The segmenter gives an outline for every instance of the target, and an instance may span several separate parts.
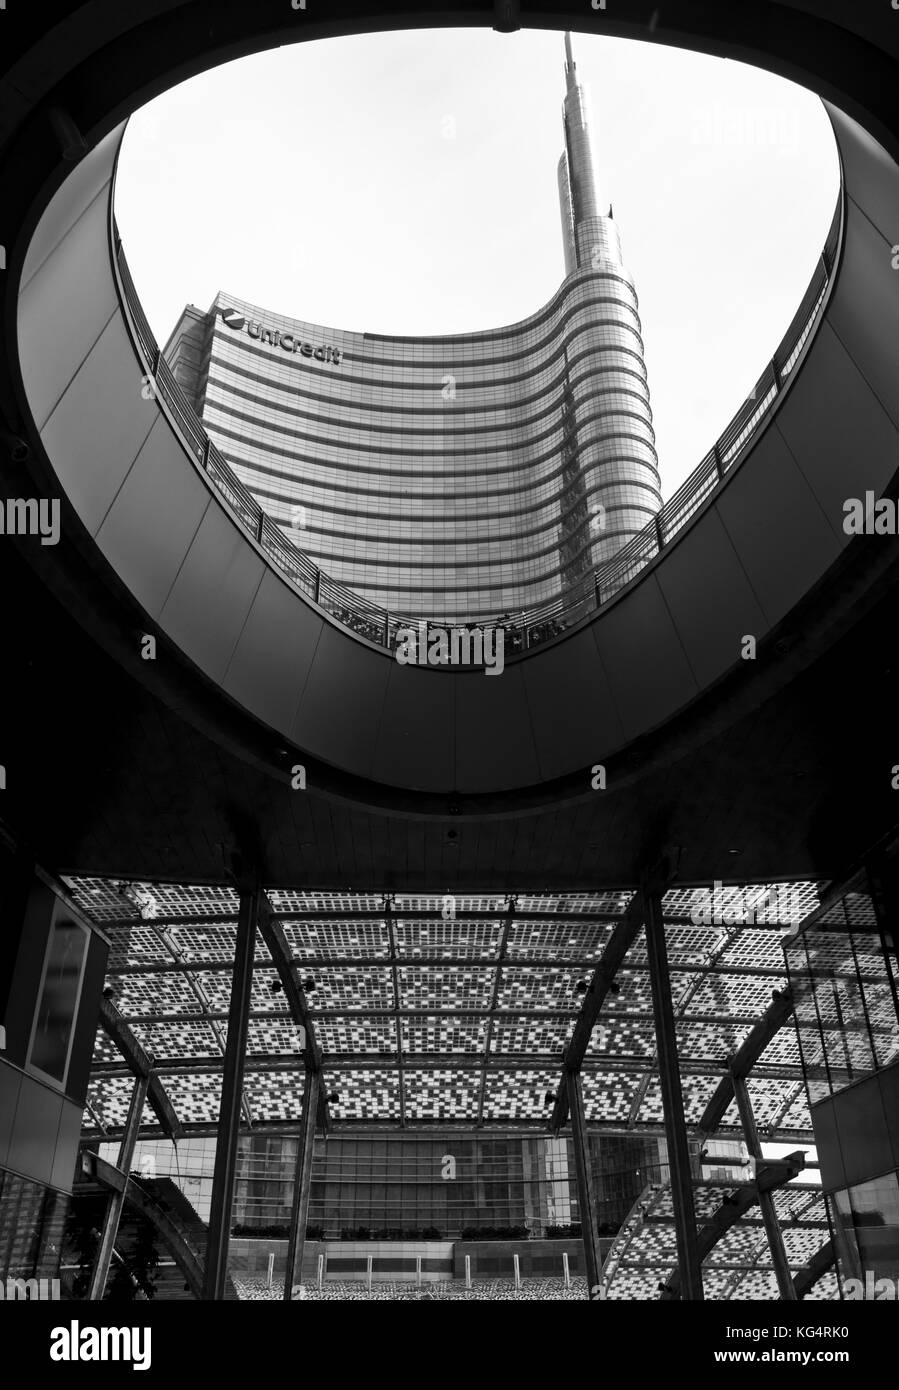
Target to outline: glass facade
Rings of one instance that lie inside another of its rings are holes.
[[[885,878],[862,871],[827,908],[815,914],[799,935],[785,946],[795,1002],[799,1038],[843,1297],[872,1299],[899,1295],[899,1009],[895,939],[890,924],[889,884],[897,875],[887,864]],[[884,1280],[892,1281],[889,1294],[883,1294]]]
[[[576,1248],[581,1214],[570,1137],[549,1132],[563,1052],[583,1006],[584,987],[620,928],[632,895],[625,891],[501,895],[459,893],[448,921],[440,894],[383,894],[272,888],[265,894],[308,990],[308,1021],[320,1049],[330,1128],[316,1143],[307,1226],[309,1241],[344,1243],[324,1256],[333,1277],[365,1276],[365,1241],[492,1244],[487,1260],[499,1259],[501,1245],[550,1246],[548,1272],[558,1277],[563,1244]],[[234,888],[165,884],[122,886],[99,879],[72,879],[70,886],[108,935],[115,1004],[149,1053],[185,1134],[175,1151],[148,1113],[133,1167],[170,1203],[174,1184],[202,1221],[208,1221],[239,904]],[[784,990],[784,936],[825,913],[816,884],[667,888],[662,903],[691,1168],[703,1221],[752,1178],[752,1164],[735,1104],[708,1130],[704,1120],[727,1065]],[[654,1297],[676,1262],[662,1095],[645,933],[638,931],[621,964],[580,1069],[599,1237],[610,1244],[623,1221],[646,1245],[616,1261],[623,1288]],[[260,938],[253,974],[232,1227],[234,1271],[265,1279],[269,1254],[283,1260],[296,1164],[296,1137],[305,1089],[302,1042],[268,950]],[[787,1018],[754,1063],[747,1085],[762,1143],[790,1153],[815,1145],[796,1030]],[[108,1038],[100,1038],[96,1050],[83,1142],[103,1145],[110,1160],[126,1117],[133,1079]],[[776,1197],[797,1278],[831,1237],[821,1187],[791,1183]],[[737,1261],[723,1248],[715,1276],[721,1297],[731,1297],[748,1269],[745,1297],[777,1297],[762,1218],[748,1217]],[[833,1192],[879,1176],[871,1171],[832,1185]],[[313,1278],[320,1249],[309,1256]]]
[[[546,1134],[548,1090],[558,1078],[560,1057],[583,1003],[578,983],[589,976],[606,949],[631,895],[622,892],[519,894],[513,900],[491,894],[459,894],[452,920],[444,920],[441,894],[382,894],[272,889],[267,895],[294,958],[315,981],[309,1013],[324,1057],[324,1085],[338,1096],[329,1106],[335,1124],[391,1126],[532,1126]],[[74,893],[111,939],[109,972],[117,1005],[143,1047],[152,1054],[183,1125],[213,1129],[218,1121],[222,1062],[239,902],[233,888],[157,884],[140,892],[140,910],[106,880],[71,879]],[[721,1064],[768,1006],[785,973],[777,905],[771,884],[742,889],[726,924],[710,920],[708,889],[671,887],[663,899],[673,995],[678,1001],[684,1093],[689,1122],[698,1124],[721,1074]],[[645,937],[638,934],[620,970],[621,991],[607,1006],[581,1070],[587,1123],[622,1132],[662,1132],[664,1109],[658,1079]],[[243,1092],[249,1126],[295,1123],[303,1087],[302,1041],[268,953],[260,946],[255,967]],[[811,1134],[796,1033],[783,1029],[767,1066],[755,1068],[750,1085],[758,1123],[782,1131],[785,1143]],[[125,1123],[132,1081],[110,1040],[97,1041],[89,1096],[91,1137],[116,1134]],[[790,885],[788,919],[797,922],[819,902],[813,884]],[[735,1114],[723,1123],[728,1139],[739,1123]]]
[[[812,1103],[837,1092],[899,1059],[896,956],[892,936],[881,928],[870,889],[864,879],[859,879],[831,906],[815,916],[797,937],[786,942],[786,961],[794,993],[800,1045]]]
[[[594,599],[594,573],[651,520],[662,504],[636,291],[622,260],[619,232],[611,215],[599,216],[585,96],[569,61],[564,116],[566,152],[559,170],[567,278],[549,304],[519,324],[469,335],[409,338],[340,330],[288,318],[229,295],[219,295],[205,317],[191,306],[185,311],[165,351],[176,378],[191,397],[211,438],[275,524],[331,578],[392,613],[447,622],[514,620],[545,601]]]
[[[527,1239],[578,1225],[579,1218],[572,1139],[543,1136],[476,1136],[451,1132],[441,1135],[332,1136],[316,1140],[308,1229],[317,1238],[363,1237],[445,1239],[503,1232]],[[232,1229],[240,1235],[285,1233],[290,1219],[297,1139],[283,1134],[248,1134],[240,1137]],[[664,1141],[657,1138],[592,1135],[590,1153],[600,1234],[614,1234],[646,1183],[667,1178]],[[167,1141],[142,1140],[136,1150],[132,1168],[146,1178],[171,1178],[183,1192],[202,1221],[208,1221],[216,1139],[193,1138],[174,1146]],[[101,1155],[115,1161],[116,1145],[100,1145]]]
[[[54,1278],[59,1275],[64,1228],[71,1198],[67,1195],[0,1168],[0,1279],[37,1279]]]
[[[840,1271],[844,1284],[849,1278],[865,1281],[869,1271],[879,1280],[886,1277],[899,1283],[899,1173],[893,1172],[836,1192],[831,1199],[831,1218],[835,1229]],[[891,1297],[898,1297],[895,1287]]]

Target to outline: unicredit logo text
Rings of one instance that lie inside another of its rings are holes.
[[[249,319],[237,310],[229,307],[222,307],[221,312],[222,322],[233,331],[246,331],[250,337],[279,347],[287,353],[297,353],[339,366],[343,351],[328,345],[314,346],[310,343],[301,341],[296,335],[265,327],[259,322]]]

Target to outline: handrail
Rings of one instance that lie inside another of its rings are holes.
[[[463,624],[483,630],[500,626],[508,640],[505,655],[511,658],[564,634],[616,595],[658,556],[725,480],[782,392],[818,319],[832,281],[842,227],[842,190],[825,245],[807,290],[773,358],[751,392],[711,450],[644,529],[623,545],[613,558],[585,577],[575,598],[569,594],[520,612],[518,618],[503,622]],[[398,630],[425,621],[434,629],[461,625],[392,614],[324,574],[309,556],[284,535],[237,476],[207,432],[158,347],[136,292],[118,231],[114,225],[114,252],[126,307],[157,392],[170,410],[190,452],[251,536],[292,583],[341,625],[376,645],[392,649]]]

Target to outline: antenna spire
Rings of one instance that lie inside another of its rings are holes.
[[[566,56],[566,76],[570,81],[573,80],[575,72],[575,64],[572,52],[571,35],[569,31],[566,31],[564,37]]]

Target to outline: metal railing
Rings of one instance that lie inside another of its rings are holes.
[[[464,626],[478,629],[503,628],[506,659],[534,648],[571,630],[621,591],[667,547],[726,478],[781,395],[820,316],[833,276],[842,227],[842,191],[823,252],[801,303],[774,356],[750,394],[708,454],[660,510],[654,519],[607,561],[583,579],[577,597],[570,594],[526,610],[510,622],[453,624],[433,619],[426,620],[433,630]],[[397,631],[425,620],[391,613],[327,576],[306,553],[285,536],[245,486],[207,434],[195,410],[164,359],[146,319],[129,270],[119,234],[115,228],[115,254],[125,303],[158,396],[164,400],[190,452],[240,521],[281,572],[310,599],[348,630],[388,650],[395,645]]]

